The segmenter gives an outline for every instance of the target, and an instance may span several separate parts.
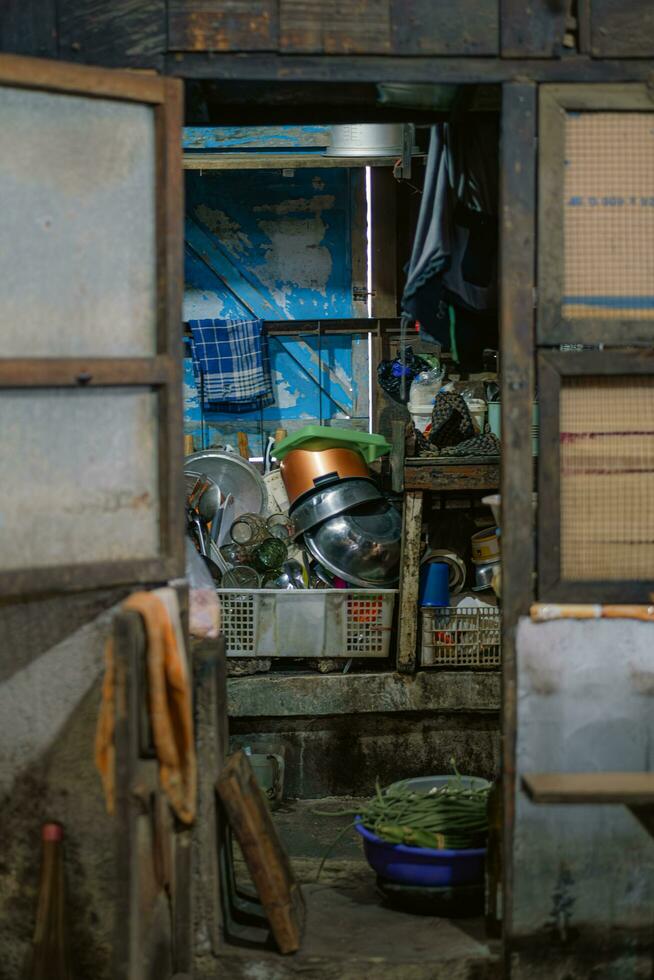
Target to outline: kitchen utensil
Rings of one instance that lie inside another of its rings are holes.
[[[197,502],[197,509],[200,515],[206,523],[213,523],[220,508],[221,504],[221,492],[219,486],[212,480],[208,479],[208,486],[204,489]]]
[[[500,553],[500,545],[496,527],[490,527],[476,533],[472,536],[471,541],[472,559],[475,563],[479,562],[484,563],[499,559]]]
[[[286,514],[278,513],[269,516],[266,520],[266,527],[270,535],[283,541],[289,541],[293,538],[295,531],[294,524]]]
[[[362,503],[382,499],[381,493],[370,479],[348,479],[324,488],[315,490],[313,494],[296,503],[291,509],[296,536],[330,518],[345,512]]]
[[[367,466],[361,455],[355,450],[338,448],[319,451],[294,449],[285,456],[280,465],[282,476],[291,506],[306,494],[313,492],[317,489],[349,478],[370,478]]]
[[[255,546],[252,553],[252,561],[254,566],[258,571],[263,572],[280,568],[287,559],[287,549],[285,544],[278,539],[270,537]]]
[[[253,546],[266,539],[268,533],[265,520],[257,514],[245,513],[236,518],[233,522],[230,529],[230,536],[235,543],[243,545]]]
[[[199,515],[194,511],[190,511],[190,520],[194,527],[200,550],[201,555],[206,558],[207,556],[207,551],[205,535],[205,528],[202,520]]]
[[[270,473],[272,466],[272,455],[275,443],[275,439],[272,435],[268,437],[264,453],[264,476]]]
[[[233,542],[229,542],[219,547],[223,560],[232,566],[237,565],[243,565],[250,564],[251,560],[251,550],[247,546],[239,545]]]
[[[473,591],[483,591],[492,587],[492,583],[494,571],[500,564],[500,559],[484,563],[474,563],[476,585],[472,587]]]
[[[321,451],[333,448],[355,449],[368,464],[389,452],[391,447],[384,437],[376,434],[327,426],[308,425],[281,440],[277,436],[285,430],[276,431],[275,457],[281,462],[291,450],[300,449]]]
[[[221,489],[223,495],[233,494],[234,500],[234,510],[231,520],[243,513],[261,513],[265,510],[267,502],[267,491],[262,478],[255,467],[235,453],[214,449],[207,449],[193,454],[185,459],[185,473],[206,473]]]
[[[419,597],[419,605],[429,607],[448,607],[450,602],[449,589],[449,566],[443,562],[434,561],[424,564],[421,569]]]
[[[360,505],[347,513],[338,515],[305,532],[304,542],[313,555],[327,570],[353,584],[363,587],[392,587],[398,580],[401,544],[401,518],[397,510],[383,499]]]
[[[248,566],[243,565],[235,566],[226,572],[223,578],[223,588],[229,589],[234,588],[249,590],[259,588],[260,582],[259,576],[255,569]]]
[[[298,560],[290,559],[283,563],[281,571],[288,575],[290,579],[294,584],[296,588],[303,589],[307,587],[304,574],[304,569]]]
[[[230,522],[232,518],[234,509],[234,496],[229,492],[224,501],[222,507],[222,515],[221,526],[216,541],[217,547],[221,547],[227,536],[228,531],[231,526]]]
[[[429,549],[424,555],[421,560],[422,565],[435,560],[442,561],[448,564],[450,571],[449,586],[450,596],[460,593],[465,583],[467,572],[466,565],[462,558],[454,551],[447,549]]]
[[[215,542],[209,537],[208,546],[208,554],[209,558],[218,568],[223,576],[232,567],[232,563],[227,562]]]

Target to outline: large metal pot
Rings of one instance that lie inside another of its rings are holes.
[[[404,124],[400,123],[364,123],[360,124],[346,123],[331,126],[331,142],[326,152],[327,156],[376,157],[402,156]]]
[[[347,479],[318,490],[297,503],[290,511],[296,535],[301,534],[328,519],[343,513],[360,504],[381,499],[381,493],[372,481],[367,479]]]
[[[348,512],[336,516],[305,532],[304,541],[312,555],[329,571],[349,582],[362,587],[391,587],[398,581],[400,560],[402,522],[399,512],[389,503],[383,499],[358,506]]]
[[[290,452],[281,460],[280,469],[290,504],[293,505],[306,494],[338,482],[339,480],[355,478],[368,479],[370,475],[366,463],[357,451],[340,448],[331,448],[319,451],[297,449]]]

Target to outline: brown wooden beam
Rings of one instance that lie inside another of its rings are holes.
[[[0,359],[0,388],[24,388],[29,387],[48,388],[55,387],[92,388],[112,386],[162,386],[176,381],[178,370],[177,363],[179,359],[168,355],[162,355],[152,358],[16,358]]]
[[[519,616],[527,615],[534,595],[533,472],[531,425],[534,390],[534,307],[537,107],[536,86],[529,83],[510,83],[503,87],[500,151],[500,337],[502,357],[502,465],[501,471],[503,592],[502,597],[502,657],[503,661],[502,758],[504,820],[504,930],[509,938],[512,933],[513,875],[513,840],[515,820],[515,805],[517,701],[516,635]]]

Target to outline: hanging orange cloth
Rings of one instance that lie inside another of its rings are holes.
[[[176,592],[171,587],[153,591],[133,593],[122,605],[123,609],[137,611],[143,619],[147,645],[146,659],[149,688],[149,708],[154,744],[159,762],[159,775],[161,786],[178,818],[188,825],[194,821],[196,806],[197,767],[193,733],[190,681]],[[113,641],[110,637],[105,650],[106,665],[95,742],[95,762],[101,776],[108,811],[113,814],[115,798],[115,748],[114,744],[116,687]]]

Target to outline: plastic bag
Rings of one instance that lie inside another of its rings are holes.
[[[410,390],[412,381],[419,373],[430,370],[432,366],[428,360],[418,355],[414,355],[412,347],[407,345],[403,353],[399,350],[394,360],[384,360],[378,365],[377,374],[380,387],[394,400],[405,405],[409,399]],[[402,390],[403,378],[404,380],[404,391]]]
[[[187,536],[185,543],[186,549],[186,575],[189,585],[189,630],[191,635],[200,638],[215,638],[219,635],[221,622],[221,609],[214,582],[204,562]]]

